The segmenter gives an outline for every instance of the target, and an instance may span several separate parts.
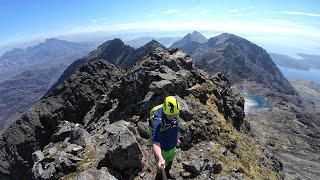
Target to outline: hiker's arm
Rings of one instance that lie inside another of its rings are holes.
[[[178,135],[177,145],[178,147],[181,143],[181,142],[179,138],[179,137]]]
[[[160,118],[161,118],[160,114],[155,113],[152,125],[152,143],[153,141],[152,147],[155,154],[158,159],[158,168],[160,169],[164,167],[160,166],[163,164],[163,166],[165,162],[163,158],[161,153],[160,138],[160,128],[162,125]]]
[[[158,161],[158,169],[162,169],[164,164],[165,164],[165,160],[163,158],[161,153],[161,149],[158,143],[153,143],[152,148],[153,146],[153,150],[154,152],[157,157]]]

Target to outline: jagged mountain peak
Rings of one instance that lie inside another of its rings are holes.
[[[222,34],[211,38],[208,40],[208,44],[212,45],[210,46],[215,46],[220,44],[228,42],[235,43],[249,43],[253,44],[251,42],[239,36],[233,34],[227,33],[222,33]]]
[[[58,85],[63,83],[63,81],[67,80],[74,72],[86,63],[95,61],[100,60],[104,60],[117,66],[121,68],[128,68],[134,64],[138,61],[143,57],[147,55],[158,47],[166,49],[163,45],[154,40],[151,41],[145,45],[137,49],[125,44],[121,39],[117,38],[112,40],[107,41],[101,45],[95,50],[91,52],[86,56],[73,62],[64,72],[58,80],[50,89],[48,93],[55,89]]]
[[[62,40],[55,38],[48,38],[50,39],[46,39],[44,43],[58,42],[68,42],[66,40]]]
[[[181,48],[187,45],[189,44],[187,43],[204,43],[208,41],[208,39],[199,32],[195,31],[191,34],[192,33],[189,33],[181,39],[177,41],[170,46],[172,48]]]
[[[120,47],[125,46],[125,44],[120,38],[116,38],[112,40],[109,40],[105,42],[99,46],[98,47],[97,49],[101,49],[106,48],[112,46]]]
[[[159,43],[159,42],[154,39],[153,39],[146,44],[144,45],[147,46],[153,46],[154,47],[159,46],[163,46],[163,45]]]
[[[159,47],[161,47],[163,49],[168,49],[160,43],[154,39],[153,39],[147,43],[143,46],[137,49],[137,50],[148,49],[149,53]]]

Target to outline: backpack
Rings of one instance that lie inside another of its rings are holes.
[[[149,121],[149,126],[147,132],[148,138],[150,138],[151,140],[152,130],[152,125],[154,117],[155,112],[160,108],[164,107],[163,106],[163,104],[159,104],[161,105],[158,105],[152,108],[150,112]],[[162,125],[161,129],[160,127],[160,132],[162,132],[168,129],[174,125],[175,124],[166,124],[165,119],[164,121],[161,117]],[[179,123],[180,122],[179,115],[177,115],[177,123]]]

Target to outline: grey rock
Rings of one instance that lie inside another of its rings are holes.
[[[77,176],[76,176],[74,180],[118,180],[115,177],[108,172],[107,168],[104,167],[98,170],[96,169],[89,169],[81,173]]]
[[[148,133],[147,132],[149,127],[148,122],[138,122],[137,127],[137,129],[141,137],[148,138],[149,138],[148,135]]]
[[[204,163],[202,160],[194,160],[190,162],[186,162],[182,163],[183,167],[185,170],[186,171],[194,174],[199,175],[202,170]]]
[[[56,173],[57,172],[54,164],[53,163],[49,163],[51,164],[48,164],[45,166],[45,170],[43,172],[40,177],[43,179],[48,179],[53,178],[57,176]]]
[[[122,171],[126,169],[137,169],[142,168],[142,152],[140,147],[134,135],[126,126],[126,122],[124,121],[119,121],[112,124],[108,127],[107,128],[108,135],[107,140],[107,153],[110,159],[112,166],[113,167],[118,169]]]
[[[218,180],[230,180],[228,176],[219,176],[214,179]]]
[[[181,149],[185,150],[191,147],[192,146],[191,142],[192,138],[192,132],[191,132],[189,127],[186,127],[186,123],[181,123],[180,126],[181,134],[180,139],[181,143],[180,145]]]
[[[81,128],[75,128],[77,129],[73,129],[70,133],[70,141],[68,142],[75,144],[76,144],[80,146],[85,147],[90,144],[91,144],[91,140],[90,135],[87,131]]]
[[[69,135],[73,128],[76,128],[75,124],[67,121],[65,121],[60,124],[59,123],[58,129],[53,135],[51,139],[52,142],[56,142],[63,141],[68,137],[69,137]]]
[[[35,179],[39,179],[39,178],[43,173],[44,171],[42,167],[41,163],[37,162],[38,163],[35,163],[32,170],[33,176]]]
[[[34,162],[37,162],[42,160],[43,158],[44,160],[44,156],[43,153],[39,150],[32,153],[32,158]]]
[[[76,155],[80,153],[84,148],[81,146],[74,144],[70,144],[65,150],[66,153],[70,153],[74,155]]]
[[[226,147],[221,147],[219,150],[220,153],[224,155],[226,155],[228,150]]]
[[[51,156],[56,154],[57,152],[57,148],[55,146],[49,149],[48,150],[48,156]]]
[[[180,117],[185,121],[189,121],[193,119],[193,114],[188,104],[185,100],[178,96],[176,96],[177,99],[180,105]]]

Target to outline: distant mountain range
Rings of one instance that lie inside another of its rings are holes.
[[[46,41],[35,46],[24,48],[26,49],[14,49],[3,54],[0,58],[0,132],[9,125],[43,96],[56,81],[67,67],[75,60],[87,54],[93,47],[92,45],[84,43],[76,43],[55,39],[47,39]]]
[[[124,43],[132,47],[137,48],[144,46],[147,43],[153,40],[153,39],[155,40],[166,47],[168,47],[172,45],[175,42],[181,39],[181,37],[164,37],[158,38],[150,36],[144,36],[146,37],[141,37],[127,41],[123,41],[126,42]]]
[[[290,56],[273,53],[269,53],[274,62],[279,66],[288,67],[286,68],[291,68],[299,70],[308,70],[312,68],[313,69],[319,69],[320,71],[320,56],[318,55],[310,55],[299,53],[296,54],[303,58],[299,59],[298,59],[290,57]]]
[[[28,47],[24,49],[16,48],[3,54],[0,58],[0,68],[1,74],[10,71],[23,67],[37,64],[49,61],[68,58],[69,57],[73,57],[86,54],[93,48],[89,44],[83,43],[79,43],[69,42],[64,40],[60,40],[53,38],[52,39],[48,39],[44,42],[32,47]]]

